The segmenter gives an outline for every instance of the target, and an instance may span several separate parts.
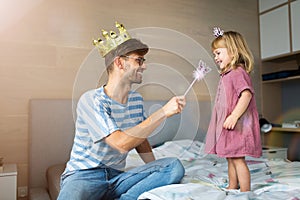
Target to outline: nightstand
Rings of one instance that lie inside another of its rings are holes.
[[[16,200],[17,198],[17,165],[15,164],[4,164],[3,166],[3,170],[4,171],[0,172],[0,199],[3,200]]]
[[[271,159],[287,159],[287,148],[277,147],[268,146],[264,146],[263,149],[263,153],[262,157],[264,158]]]

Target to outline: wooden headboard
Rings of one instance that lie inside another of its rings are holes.
[[[74,136],[74,122],[72,108],[73,103],[71,99],[30,99],[29,136],[29,188],[47,188],[46,173],[47,168],[53,165],[65,163],[69,158]],[[188,102],[182,114],[169,118],[157,128],[149,138],[150,143],[154,146],[170,140],[185,139],[194,139],[203,141],[210,116],[211,108],[210,102],[205,101],[203,102]],[[145,101],[144,105],[147,116],[156,110],[166,103],[166,101],[161,101]]]

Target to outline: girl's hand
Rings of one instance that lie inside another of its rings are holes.
[[[252,96],[252,94],[249,89],[244,89],[246,90],[242,91],[239,99],[234,109],[229,116],[227,116],[223,125],[223,128],[231,130],[234,129],[239,118],[244,113],[248,106],[251,100]]]
[[[224,125],[223,123],[223,128],[231,130],[234,129],[235,126],[238,120],[238,117],[232,114],[228,116],[225,120]]]

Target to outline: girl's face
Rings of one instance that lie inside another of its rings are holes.
[[[218,48],[214,50],[213,49],[214,58],[217,65],[219,65],[220,69],[223,69],[231,62],[232,58],[228,52],[227,48]]]

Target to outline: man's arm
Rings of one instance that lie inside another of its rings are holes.
[[[167,118],[172,116],[178,113],[180,113],[185,105],[185,99],[182,95],[181,97],[174,97],[166,104],[161,108],[152,114],[145,120],[136,126],[130,128],[125,131],[116,131],[112,133],[107,137],[105,138],[105,142],[122,153],[127,152],[143,143],[148,136]]]
[[[155,157],[152,151],[152,148],[148,140],[146,139],[145,138],[144,142],[139,145],[135,148],[136,150],[137,151],[144,162],[147,163],[155,160]]]

